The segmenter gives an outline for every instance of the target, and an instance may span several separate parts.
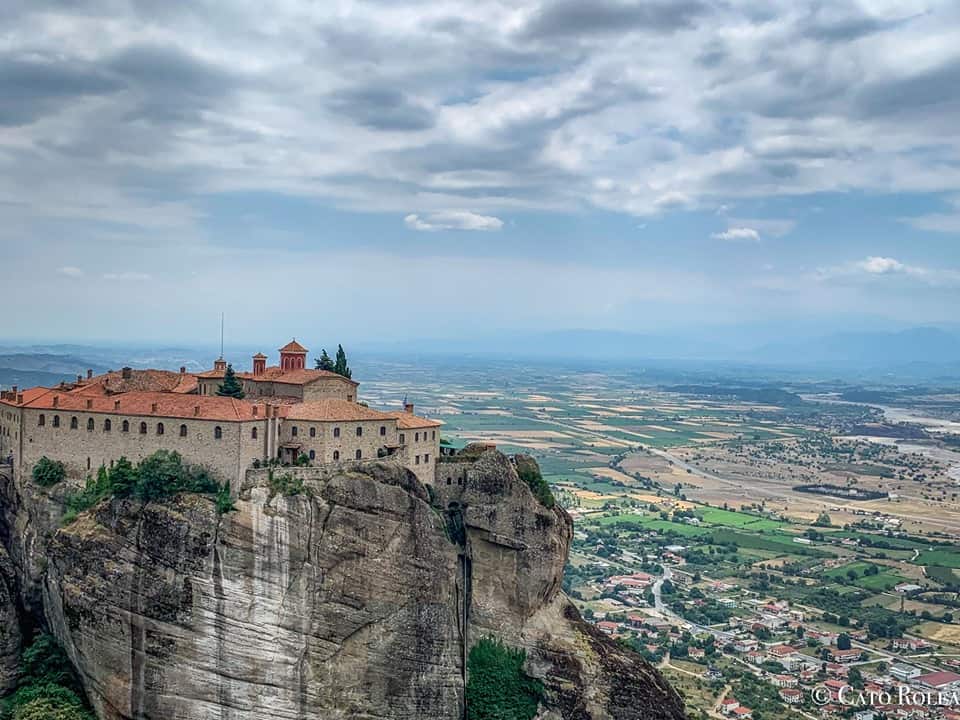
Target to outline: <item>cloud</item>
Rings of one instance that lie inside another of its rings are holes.
[[[344,116],[361,125],[379,130],[415,131],[428,129],[434,125],[434,114],[426,107],[412,100],[403,93],[393,88],[369,87],[348,89],[334,93],[330,99],[330,107]]]
[[[57,272],[62,275],[74,278],[81,277],[84,275],[84,271],[78,267],[70,266],[65,266],[58,268]]]
[[[138,272],[131,272],[110,272],[102,274],[102,279],[110,281],[146,281],[151,280],[151,275],[146,273]]]
[[[735,241],[760,242],[760,235],[758,231],[752,228],[746,227],[731,227],[724,231],[715,233],[711,235],[712,238],[727,241]]]
[[[867,273],[872,274],[891,274],[895,273],[918,274],[922,271],[918,268],[912,268],[893,258],[876,256],[872,256],[854,263],[854,267]]]
[[[404,222],[408,228],[420,231],[460,230],[485,231],[499,231],[503,225],[503,221],[497,217],[480,215],[469,211],[447,211],[434,213],[421,217],[416,214],[409,214],[404,218]]]
[[[644,0],[640,1],[596,0],[586,3],[575,0],[546,0],[534,11],[524,28],[524,34],[538,39],[588,35],[593,33],[604,34],[619,34],[631,29],[642,29],[663,32],[667,32],[690,26],[694,19],[706,12],[706,4],[693,0]]]
[[[827,281],[836,280],[852,281],[865,280],[880,282],[882,277],[891,281],[898,278],[902,280],[935,288],[943,288],[960,286],[960,270],[948,268],[923,266],[906,263],[893,257],[879,256],[869,256],[863,259],[836,266],[819,269],[816,274],[818,279]]]
[[[960,197],[948,199],[948,204],[953,212],[933,213],[911,217],[902,218],[902,221],[918,229],[935,232],[952,233],[960,233]]]

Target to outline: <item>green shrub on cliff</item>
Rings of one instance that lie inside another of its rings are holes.
[[[0,714],[1,720],[95,720],[94,715],[87,709],[80,686],[69,660],[64,652],[50,635],[41,634],[22,652],[19,687],[5,703]]]
[[[535,460],[526,456],[520,455],[516,457],[516,468],[519,478],[527,484],[535,496],[541,504],[548,508],[553,508],[555,504],[555,499],[548,484],[544,479],[538,465]]]
[[[543,685],[539,680],[529,677],[523,669],[526,659],[525,650],[509,648],[499,640],[484,637],[471,649],[468,659],[468,679],[466,690],[467,720],[530,720],[536,715],[539,701],[543,695]]]
[[[64,479],[65,475],[65,465],[61,462],[52,460],[43,455],[34,466],[32,472],[32,476],[35,482],[44,487],[50,487],[58,483]]]
[[[178,453],[160,449],[134,466],[123,456],[110,469],[101,466],[95,479],[89,477],[83,490],[72,494],[66,499],[67,511],[63,521],[70,522],[81,512],[110,497],[132,497],[144,501],[156,500],[170,497],[180,492],[190,492],[216,496],[217,510],[222,513],[233,509],[228,484],[220,485],[203,469],[185,464]]]

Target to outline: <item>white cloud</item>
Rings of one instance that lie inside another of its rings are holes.
[[[711,234],[711,238],[727,241],[735,241],[760,242],[760,235],[758,231],[752,228],[746,227],[731,227],[725,231]]]
[[[893,258],[876,256],[871,256],[863,260],[854,263],[854,267],[867,273],[872,274],[912,273],[916,274],[922,271],[918,268],[912,268]]]
[[[960,284],[960,270],[946,268],[921,266],[906,263],[893,257],[879,256],[869,256],[864,259],[817,270],[816,277],[821,280],[873,280],[880,283],[880,278],[900,278],[905,281],[936,287],[952,287]]]
[[[102,274],[103,280],[114,281],[146,281],[151,280],[151,275],[146,273],[138,272],[111,272]]]
[[[459,230],[482,231],[499,231],[503,225],[503,221],[497,217],[482,215],[467,211],[444,211],[430,214],[424,217],[414,214],[409,214],[403,219],[408,228],[420,231]]]
[[[84,271],[80,268],[72,266],[66,266],[58,268],[57,272],[65,276],[75,278],[80,277],[84,275]]]

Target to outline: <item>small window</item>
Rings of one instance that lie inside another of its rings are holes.
[[[251,439],[256,440],[258,437],[258,428],[254,426],[251,430]]]
[[[44,414],[40,414],[38,418],[38,426],[41,427],[45,426],[45,416]]]
[[[430,456],[429,454],[425,454],[424,457],[424,463],[428,463],[427,464],[430,462]]]
[[[419,433],[415,433],[415,442],[419,442],[420,438],[420,434]]]
[[[333,431],[333,437],[335,438],[339,438],[340,436],[340,429],[339,427],[335,427]]]
[[[109,418],[104,420],[103,429],[104,432],[111,432],[112,428],[112,422]]]
[[[188,433],[188,429],[186,425],[182,423],[179,429],[179,436],[182,437],[187,437]]]
[[[434,440],[436,439],[436,431],[432,431],[431,434],[431,439]]]
[[[56,414],[53,418],[53,427],[58,428],[60,427],[60,417]]]
[[[70,424],[70,428],[76,430],[74,429],[78,429],[78,418],[74,416],[74,417],[71,418]]]
[[[139,426],[139,433],[143,435],[147,434],[147,423],[145,422],[141,422]]]
[[[310,427],[309,430],[309,436],[312,438],[316,437],[316,427]]]
[[[315,452],[314,450],[310,450],[308,456],[311,461],[315,460]]]
[[[129,432],[130,428],[130,424],[128,420],[124,420],[122,424],[122,432],[126,433]]]
[[[87,430],[92,432],[95,428],[95,422],[93,418],[89,418],[87,422]]]
[[[355,458],[359,461],[362,457],[362,451],[361,449],[357,449],[355,454]]]
[[[338,451],[334,451],[333,454],[333,460],[335,461],[339,461],[340,459],[340,452]]]
[[[164,435],[165,431],[165,428],[163,423],[158,423],[156,427],[156,434],[159,435]]]
[[[91,458],[89,457],[87,457],[86,462],[86,469],[89,471],[91,468]]]
[[[418,465],[420,464],[420,455],[416,455],[415,458],[415,464]]]
[[[405,434],[401,433],[399,436],[399,442],[401,445],[405,444]]]
[[[297,437],[298,435],[298,427],[296,426],[291,426],[291,436],[293,437]]]
[[[446,481],[447,486],[448,485],[452,485],[452,478],[450,477],[448,477]]]
[[[218,440],[222,439],[223,434],[221,426],[216,426],[214,429],[214,438]]]
[[[380,426],[379,433],[381,437],[386,435],[386,426]]]
[[[361,437],[363,433],[362,432],[362,426],[357,426],[356,429],[356,435],[357,437]]]

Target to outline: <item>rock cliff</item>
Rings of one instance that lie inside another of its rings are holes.
[[[26,482],[0,481],[0,609],[0,691],[9,686],[21,624],[41,623],[59,639],[77,668],[90,701],[102,720],[296,720],[308,718],[457,719],[464,717],[465,659],[472,643],[488,635],[527,650],[527,672],[543,680],[546,692],[539,715],[546,720],[682,718],[682,703],[654,669],[585,624],[559,589],[573,526],[562,509],[543,507],[518,477],[511,459],[491,450],[468,464],[451,464],[449,482],[430,490],[397,464],[376,462],[288,471],[298,480],[279,489],[266,471],[251,471],[231,513],[219,514],[211,498],[188,494],[146,505],[129,500],[106,501],[60,528],[61,499]]]

